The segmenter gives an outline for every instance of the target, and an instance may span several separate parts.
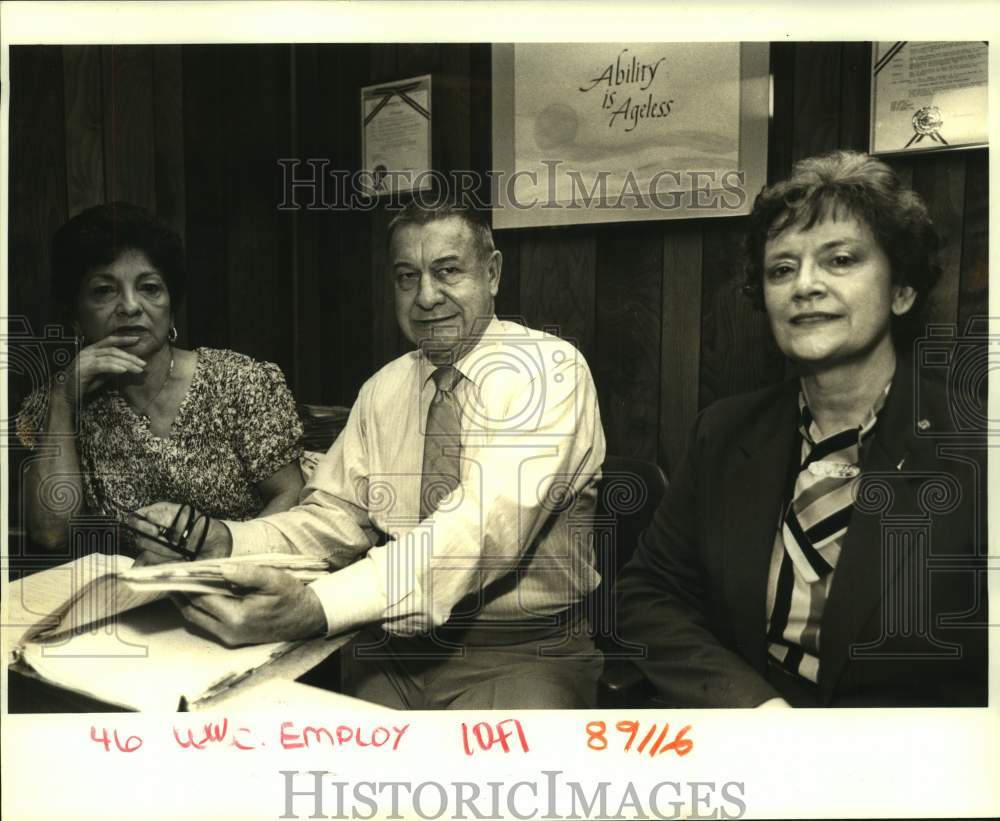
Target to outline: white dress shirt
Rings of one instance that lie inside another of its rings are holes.
[[[462,375],[454,390],[462,411],[461,481],[429,518],[419,521],[424,426],[435,388],[431,375],[436,367],[417,350],[390,362],[363,385],[343,432],[319,463],[294,509],[248,522],[226,522],[233,536],[233,556],[262,552],[293,552],[327,557],[344,568],[310,584],[323,605],[330,634],[375,621],[392,634],[407,635],[425,632],[449,620],[514,622],[555,614],[580,601],[600,580],[593,566],[592,519],[605,444],[594,383],[584,357],[568,341],[494,317],[477,345],[455,365]]]

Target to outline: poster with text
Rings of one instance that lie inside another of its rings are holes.
[[[494,45],[494,187],[497,227],[504,227],[745,214],[764,181],[767,148],[768,56],[767,45],[728,43],[559,43]]]

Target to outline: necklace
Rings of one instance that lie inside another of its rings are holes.
[[[171,377],[174,367],[174,359],[171,347],[171,357],[167,373],[163,381],[151,399],[144,405],[142,409],[138,411],[139,415],[142,416],[148,420],[146,412],[162,392]]]

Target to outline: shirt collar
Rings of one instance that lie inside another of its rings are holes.
[[[842,435],[846,431],[840,431],[826,435],[822,435],[817,426],[806,399],[805,393],[800,384],[798,400],[799,404],[799,430],[802,436],[809,444],[814,446],[821,441]],[[884,406],[892,385],[892,380],[890,379],[878,396],[870,409],[857,429],[859,442],[872,431],[877,421],[879,414]]]
[[[504,327],[494,314],[474,346],[453,365],[465,378],[480,388],[488,370],[477,366],[483,359],[494,354],[496,346],[501,343],[500,337],[504,336]],[[425,386],[434,372],[439,366],[429,360],[422,351],[418,351],[421,386]]]

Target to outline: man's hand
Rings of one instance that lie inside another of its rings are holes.
[[[178,518],[182,505],[172,502],[158,502],[137,510],[136,515],[130,516],[128,525],[141,533],[174,543],[181,541],[183,536],[181,530],[189,517],[188,511]],[[208,529],[199,559],[228,557],[232,550],[232,539],[228,528],[220,521],[206,517],[198,518],[199,514],[188,506],[188,510],[195,515],[190,517],[193,526],[185,541],[189,550],[198,544],[204,530]],[[140,566],[182,560],[182,555],[153,540],[136,536],[136,545],[140,553],[136,563]]]
[[[223,575],[229,583],[243,591],[240,598],[209,594],[172,597],[185,619],[216,637],[223,643],[230,646],[302,639],[325,634],[328,628],[325,613],[316,594],[288,573],[271,568],[235,564],[222,570]]]

